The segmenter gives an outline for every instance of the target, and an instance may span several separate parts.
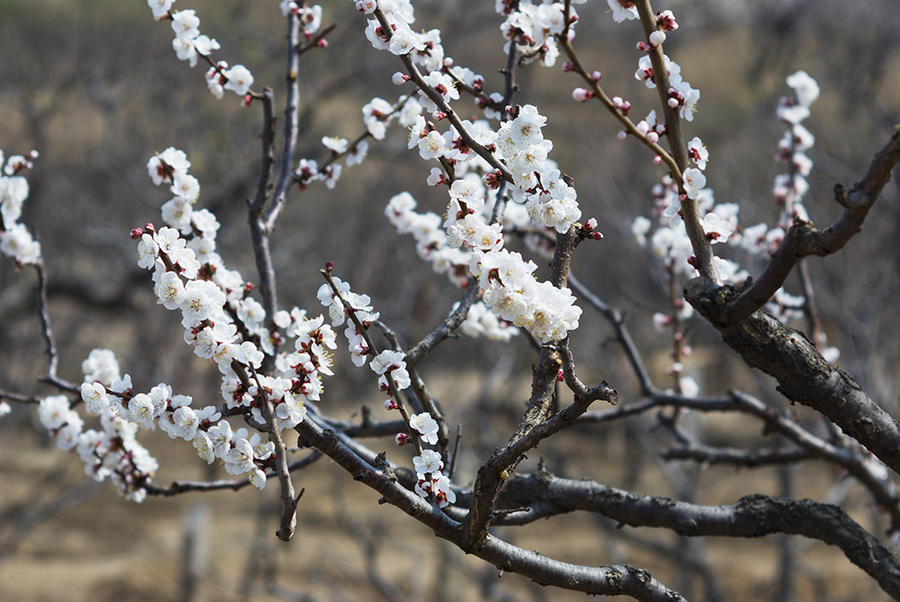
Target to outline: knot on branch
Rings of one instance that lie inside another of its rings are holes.
[[[691,280],[684,286],[684,295],[686,300],[705,318],[718,328],[732,326],[734,321],[731,315],[731,304],[736,301],[739,296],[739,291],[732,285],[718,285],[709,279],[701,276]]]

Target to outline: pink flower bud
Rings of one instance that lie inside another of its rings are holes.
[[[601,240],[605,237],[604,236],[601,232],[592,232],[591,237],[595,240]]]
[[[585,102],[593,97],[593,92],[584,88],[574,88],[572,95],[573,99],[578,102]]]
[[[647,133],[646,136],[648,140],[652,143],[656,143],[659,139],[659,135],[655,132],[650,131],[652,132]]]
[[[408,81],[409,77],[401,72],[395,72],[392,77],[392,82],[396,85],[401,85],[407,81]]]
[[[331,261],[326,261],[325,266],[326,272],[331,272],[333,269],[333,262]]]
[[[153,224],[152,223],[149,223],[145,224],[144,229],[147,233],[151,233],[151,234],[155,232],[155,228]]]
[[[395,400],[392,398],[388,398],[386,401],[385,399],[384,406],[387,411],[398,409],[399,407]]]
[[[574,65],[570,62],[565,60],[562,64],[562,68],[563,72],[571,72],[575,70],[575,69]]]
[[[404,446],[410,443],[410,438],[408,434],[402,433],[398,433],[395,438],[395,443],[399,446]]]
[[[653,162],[653,164],[658,166],[659,165],[662,163],[662,157],[659,155],[655,155],[652,162]]]
[[[242,97],[241,106],[246,108],[250,106],[252,102],[253,98],[250,94],[247,94]]]
[[[564,381],[564,373],[562,369],[559,369],[558,372],[557,377],[557,381],[562,382]]]
[[[328,42],[326,39],[322,38],[317,42],[317,46],[320,48],[327,48],[328,46]]]
[[[594,230],[598,225],[598,223],[596,219],[595,218],[591,218],[585,222],[584,226],[585,230],[590,231]]]
[[[620,130],[617,135],[618,140],[623,140],[627,137],[628,133],[626,130]]]
[[[591,80],[595,82],[599,82],[600,81],[602,77],[602,73],[599,71],[593,71],[590,76]]]
[[[671,108],[676,108],[680,105],[679,104],[678,100],[675,98],[669,98],[667,102],[667,105]]]
[[[653,48],[641,40],[636,45],[636,49],[639,51],[644,52],[648,52]]]
[[[144,233],[143,229],[139,228],[134,228],[136,229],[132,229],[130,234],[131,238],[131,239],[136,240],[142,237],[143,233]]]

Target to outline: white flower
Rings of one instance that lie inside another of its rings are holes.
[[[67,417],[70,410],[70,406],[69,399],[63,395],[45,397],[40,402],[38,410],[38,414],[42,425],[48,430],[57,429],[67,422]]]
[[[786,78],[787,85],[793,89],[796,95],[798,104],[808,107],[820,96],[820,89],[816,81],[804,71],[800,70],[791,75]]]
[[[721,218],[717,213],[709,213],[700,220],[700,222],[707,239],[713,244],[719,242],[726,242],[729,236],[733,233],[734,229],[730,222]]]
[[[197,179],[182,171],[176,171],[173,184],[170,188],[171,192],[181,197],[189,203],[193,203],[198,197],[200,190],[200,185]]]
[[[632,233],[640,245],[643,246],[646,244],[646,234],[650,231],[652,224],[651,220],[643,216],[637,216],[634,221],[631,228]]]
[[[247,439],[243,437],[236,437],[233,441],[233,446],[224,459],[226,463],[224,468],[229,474],[236,475],[240,475],[245,474],[256,468],[253,462],[253,447]],[[238,431],[242,431],[246,432],[245,428]]]
[[[195,411],[188,406],[183,406],[176,409],[172,415],[172,420],[174,426],[169,433],[170,437],[175,438],[182,438],[188,441],[193,440],[196,434],[199,424],[199,420]]]
[[[208,434],[201,431],[197,433],[192,442],[195,449],[199,457],[207,462],[207,464],[212,464],[216,457],[214,444]]]
[[[439,427],[437,423],[427,411],[420,414],[415,414],[410,416],[410,427],[417,431],[424,441],[432,445],[436,444],[438,440],[438,431]]]
[[[439,472],[443,467],[443,463],[441,459],[441,454],[433,450],[425,449],[420,456],[416,456],[412,459],[417,474],[420,479],[424,479],[427,474]]]
[[[433,130],[424,137],[418,139],[419,154],[423,159],[428,160],[441,157],[444,153],[446,143],[444,137],[438,132]]]
[[[406,23],[401,22],[397,24],[397,28],[393,33],[390,40],[388,50],[393,54],[399,56],[408,54],[415,49],[421,50],[425,47],[418,34],[412,31]]]
[[[689,398],[695,398],[699,396],[700,388],[694,378],[690,376],[682,376],[679,380],[679,385],[683,396]]]
[[[208,56],[212,50],[220,49],[220,44],[214,39],[212,39],[205,35],[200,35],[192,41],[197,53],[204,56]]]
[[[253,470],[248,471],[246,476],[250,483],[256,487],[261,490],[265,488],[266,482],[266,476],[265,472],[258,468],[254,468]]]
[[[81,386],[81,395],[87,410],[96,415],[101,414],[105,409],[109,408],[109,400],[107,396],[105,387],[100,383],[83,383]]]
[[[688,154],[700,170],[705,170],[709,156],[709,152],[699,137],[695,137],[688,143]]]
[[[388,371],[400,368],[405,368],[404,354],[402,352],[387,350],[381,353],[370,362],[370,366],[373,371],[378,374],[383,374]]]
[[[254,79],[252,75],[248,69],[242,65],[236,65],[224,71],[223,75],[228,81],[223,85],[224,89],[234,91],[237,95],[242,96],[248,93],[253,83]]]
[[[178,11],[173,17],[171,25],[176,34],[176,38],[192,40],[199,35],[199,28],[200,20],[197,16],[194,9]]]
[[[348,140],[344,138],[334,137],[326,137],[328,136],[322,138],[322,144],[334,152],[339,154],[344,152],[347,150]]]
[[[683,183],[685,192],[690,199],[696,199],[701,189],[705,187],[706,183],[706,177],[699,169],[693,168],[688,168],[683,175]]]
[[[23,224],[15,223],[0,234],[0,251],[22,264],[36,264],[41,259],[41,248],[39,242],[34,241],[30,233]]]
[[[346,160],[346,165],[351,166],[361,164],[367,154],[369,146],[367,141],[363,140],[358,143],[350,150]]]
[[[174,1],[175,0],[148,0],[148,4],[152,11],[154,19],[159,20],[166,15],[166,14],[170,9]]]
[[[616,22],[621,22],[625,20],[633,20],[638,18],[638,12],[633,2],[625,0],[608,0],[608,3],[613,12],[613,17]]]
[[[443,475],[439,475],[434,480],[432,490],[434,496],[440,507],[443,508],[450,504],[456,503],[456,495],[452,490],[449,478]]]
[[[94,349],[90,353],[88,358],[82,362],[82,370],[85,375],[84,381],[88,383],[97,382],[110,386],[116,381],[120,380],[120,375],[119,366],[114,353],[110,350],[106,349]]]
[[[173,39],[172,45],[178,59],[189,61],[190,66],[193,68],[197,63],[197,53],[194,45],[194,41],[192,38],[184,37],[177,37]]]
[[[155,425],[153,421],[155,409],[150,397],[146,394],[137,394],[128,402],[128,414],[127,418],[145,430],[155,429]]]
[[[207,430],[207,435],[212,443],[215,456],[221,459],[225,459],[226,455],[231,450],[230,444],[233,437],[233,432],[230,425],[226,420],[222,419],[218,423]]]

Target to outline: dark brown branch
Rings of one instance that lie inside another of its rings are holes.
[[[875,156],[866,175],[848,191],[842,184],[835,185],[835,197],[838,203],[845,207],[845,211],[836,222],[824,230],[817,230],[812,223],[796,219],[764,271],[748,290],[744,291],[729,307],[723,316],[730,324],[745,319],[758,309],[762,308],[784,283],[796,264],[803,258],[811,255],[824,256],[837,252],[854,236],[861,230],[868,213],[884,187],[891,180],[891,171],[900,161],[900,131],[894,133],[890,140]]]
[[[176,481],[166,488],[150,485],[143,487],[148,495],[170,497],[189,492],[207,492],[228,489],[237,491],[251,485],[249,479],[231,479],[227,480],[203,481]],[[322,457],[320,452],[313,450],[309,455],[302,459],[288,464],[288,471],[300,470],[307,467]],[[276,477],[275,471],[266,471],[267,478]]]
[[[299,61],[300,19],[291,12],[288,17],[288,31],[287,35],[288,59],[286,74],[286,88],[284,136],[285,140],[280,159],[278,178],[274,188],[271,204],[266,212],[264,221],[266,233],[271,233],[286,201],[287,194],[293,182],[293,164],[299,133]],[[333,25],[317,33],[316,42],[336,26]]]
[[[732,321],[730,307],[738,293],[731,287],[719,287],[704,278],[696,278],[688,283],[685,289],[685,297],[695,309],[716,327],[725,342],[737,352],[748,366],[756,368],[778,380],[778,389],[789,401],[813,408],[827,417],[847,434],[853,437],[896,472],[900,473],[900,424],[866,395],[848,373],[829,364],[820,354],[813,343],[801,332],[785,326],[764,311],[758,311],[738,324]]]
[[[812,456],[842,467],[868,489],[877,502],[891,517],[892,529],[900,529],[900,496],[890,480],[882,479],[877,468],[859,451],[839,446],[812,434],[782,412],[768,406],[760,400],[740,391],[732,391],[729,397],[715,398],[690,398],[658,392],[647,399],[612,409],[589,412],[579,417],[577,424],[599,424],[646,412],[654,408],[672,406],[707,412],[718,412],[733,411],[747,413],[765,422],[764,432],[780,434]]]
[[[665,118],[666,130],[670,152],[680,172],[671,174],[678,185],[682,198],[681,205],[684,222],[696,259],[695,267],[705,277],[718,282],[717,271],[712,259],[713,255],[710,242],[706,237],[700,222],[699,207],[696,199],[691,199],[686,197],[682,177],[689,164],[686,145],[681,134],[679,108],[668,106],[668,93],[670,82],[664,59],[663,47],[659,44],[649,52],[653,71],[653,80],[656,85]],[[648,0],[638,0],[635,4],[638,11],[645,36],[649,43],[649,37],[656,29],[657,21]]]
[[[754,450],[750,450],[728,447],[724,448],[704,445],[690,445],[692,446],[669,449],[660,455],[665,460],[691,460],[705,465],[722,464],[753,468],[778,464],[792,464],[803,460],[816,459],[816,454],[803,450],[777,448]]]
[[[524,550],[492,536],[488,536],[479,550],[470,551],[476,556],[493,564],[503,571],[521,574],[538,583],[598,595],[628,595],[638,600],[649,602],[677,602],[685,599],[652,578],[648,572],[628,566],[585,567],[557,561],[533,551]],[[378,470],[343,443],[341,436],[331,431],[324,431],[312,420],[306,420],[295,428],[303,442],[323,452],[357,480],[379,492],[383,499],[430,528],[439,537],[461,548],[460,524],[450,518],[438,508],[405,488],[395,479]]]
[[[874,537],[853,520],[839,507],[807,500],[797,501],[758,495],[745,496],[730,506],[703,506],[677,501],[667,498],[642,495],[605,486],[595,482],[560,479],[546,472],[537,475],[515,476],[508,482],[503,494],[506,501],[512,506],[532,505],[531,512],[505,514],[494,519],[496,524],[523,524],[546,516],[579,510],[599,513],[629,526],[666,528],[684,536],[758,537],[778,533],[801,535],[839,547],[848,559],[867,573],[892,597],[900,599],[900,559],[891,547]],[[541,504],[539,513],[534,510],[537,503]]]
[[[290,470],[287,462],[285,445],[280,432],[273,405],[264,387],[259,382],[259,375],[254,372],[260,393],[257,402],[264,420],[269,440],[274,446],[275,473],[278,478],[281,489],[282,510],[280,527],[276,533],[277,537],[283,541],[290,541],[295,533],[297,520],[296,513],[297,504],[304,491],[302,491],[296,496],[290,476]]]

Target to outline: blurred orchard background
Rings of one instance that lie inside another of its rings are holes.
[[[158,219],[169,193],[152,185],[144,166],[152,155],[172,145],[186,151],[202,187],[199,204],[219,216],[219,251],[230,267],[256,281],[246,222],[246,199],[253,195],[258,169],[261,110],[242,108],[233,95],[219,102],[207,92],[202,71],[175,59],[168,23],[155,23],[144,0],[0,0],[0,146],[7,156],[39,150],[22,219],[40,236],[49,277],[49,306],[61,355],[60,375],[80,383],[80,363],[94,347],[113,349],[138,390],[163,382],[186,394],[218,404],[218,372],[184,345],[178,317],[155,303],[148,272],[138,268],[130,229]],[[17,406],[0,421],[0,600],[576,600],[580,594],[547,590],[464,555],[393,509],[376,503],[377,496],[323,459],[294,478],[307,491],[300,503],[298,536],[290,545],[277,541],[278,487],[148,499],[140,505],[121,500],[111,484],[87,480],[77,455],[60,453],[39,425],[34,408]],[[701,96],[698,113],[684,135],[701,137],[712,155],[706,174],[718,202],[738,202],[743,225],[777,221],[771,180],[784,169],[772,159],[785,126],[774,117],[787,75],[804,68],[823,90],[804,125],[816,136],[806,207],[817,226],[832,222],[841,212],[831,193],[834,183],[855,183],[900,120],[900,31],[895,0],[670,1],[653,9],[673,9],[681,26],[665,47]],[[372,302],[405,345],[416,342],[444,318],[460,293],[416,258],[412,238],[398,236],[382,213],[392,195],[408,189],[424,209],[444,213],[447,194],[424,185],[428,170],[395,124],[362,165],[346,169],[333,192],[319,183],[292,196],[271,240],[281,302],[321,312],[315,296],[325,261]],[[534,103],[549,120],[543,134],[555,142],[551,156],[575,182],[585,219],[595,216],[606,240],[579,247],[572,269],[600,298],[623,312],[658,386],[668,387],[671,342],[652,329],[652,314],[669,308],[661,264],[629,233],[633,218],[651,212],[651,188],[662,172],[641,145],[616,139],[618,124],[595,103],[577,104],[569,96],[576,77],[534,64],[519,71],[517,104]],[[785,546],[793,546],[796,600],[881,600],[885,595],[837,550],[801,539],[719,540],[690,543],[691,572],[672,560],[682,544],[669,532],[625,528],[614,537],[615,524],[595,515],[557,517],[524,531],[500,530],[513,543],[557,558],[595,565],[623,562],[643,567],[688,597],[718,586],[728,600],[775,600]],[[752,492],[838,501],[877,537],[887,525],[869,495],[822,463],[753,470],[660,461],[666,435],[647,416],[597,427],[578,427],[532,454],[521,469],[533,471],[540,457],[558,475],[708,504],[729,503]],[[840,363],[878,403],[896,415],[900,350],[900,230],[897,177],[873,209],[863,232],[836,256],[808,261],[828,342],[842,350]],[[506,438],[527,400],[533,351],[521,340],[509,345],[463,338],[443,344],[420,369],[451,420],[463,424],[463,450],[457,475],[465,475]],[[373,51],[363,34],[365,19],[346,0],[323,2],[323,26],[336,22],[327,48],[302,55],[299,157],[325,160],[324,135],[354,138],[363,132],[361,107],[375,96],[394,100],[400,91],[389,79],[400,65],[391,54]],[[283,107],[285,24],[275,0],[180,0],[175,8],[196,8],[202,31],[223,45],[215,57],[248,66],[255,78],[254,89],[270,86]],[[20,273],[0,260],[0,387],[34,396],[56,393],[37,381],[46,368],[30,269]],[[502,90],[503,44],[492,2],[484,0],[418,0],[414,28],[440,28],[448,56],[486,77],[486,91]],[[605,1],[580,5],[577,49],[588,68],[603,71],[605,90],[630,100],[637,120],[659,105],[657,95],[635,79],[639,26],[614,24]],[[783,403],[771,381],[741,364],[707,325],[691,322],[685,369],[709,396],[737,387],[776,405]],[[607,380],[628,403],[640,396],[636,380],[602,315],[586,308],[572,343],[585,382]],[[341,346],[321,403],[329,414],[348,419],[383,402],[368,371],[354,369]],[[143,430],[138,438],[161,462],[154,483],[228,476],[199,462],[189,444]],[[756,422],[726,415],[691,417],[713,445],[771,445]],[[760,260],[725,249],[753,274]],[[367,444],[401,456],[387,439]],[[788,291],[799,295],[799,281],[789,280]],[[532,255],[547,278],[546,261]]]

